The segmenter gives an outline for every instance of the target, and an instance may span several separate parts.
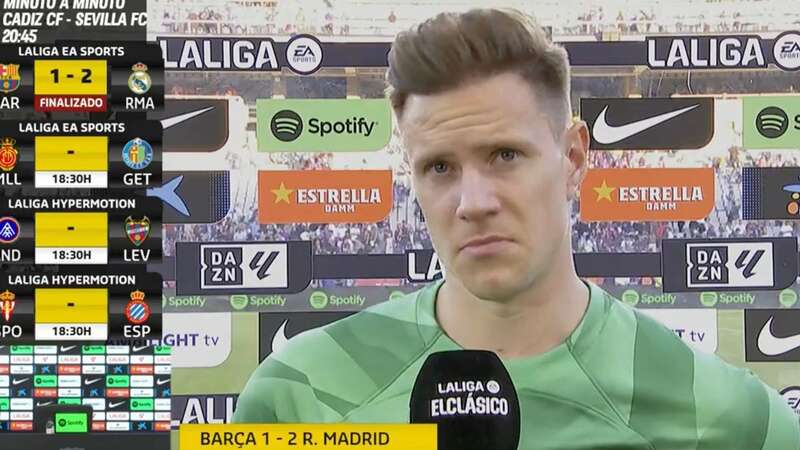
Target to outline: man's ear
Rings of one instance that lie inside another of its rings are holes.
[[[569,171],[567,179],[567,189],[568,199],[572,199],[573,195],[577,196],[582,182],[585,176],[589,166],[588,155],[589,150],[590,138],[588,127],[585,121],[581,120],[575,120],[571,126],[565,133],[565,138],[566,154],[569,164]]]

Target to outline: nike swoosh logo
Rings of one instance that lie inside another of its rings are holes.
[[[271,343],[272,349],[272,354],[280,350],[285,346],[288,341],[285,332],[285,328],[289,320],[285,320],[278,329],[273,337],[272,344]]]
[[[668,120],[700,106],[700,104],[694,105],[633,122],[624,125],[616,126],[609,125],[606,120],[606,114],[609,107],[608,105],[601,111],[593,127],[593,134],[594,138],[598,143],[605,144],[612,144],[623,140],[642,132]]]
[[[162,385],[166,384],[170,382],[170,379],[164,379],[162,380],[160,379],[156,381],[157,386],[158,385]]]
[[[143,346],[139,347],[135,346],[133,347],[132,348],[132,352],[135,353],[145,349],[149,347],[150,346]]]
[[[91,385],[96,383],[102,380],[102,378],[96,378],[98,379],[87,380],[85,381],[85,385]]]
[[[16,379],[12,380],[12,384],[14,385],[18,385],[23,383],[31,379],[29,378],[25,378],[20,380]]]
[[[124,401],[120,402],[118,402],[116,403],[110,402],[109,404],[109,408],[115,408],[119,406],[124,404],[126,402]]]
[[[60,352],[67,352],[77,347],[78,346],[64,346],[60,347]]]
[[[192,111],[175,116],[167,118],[161,120],[163,130],[167,129],[209,111],[215,108],[214,106],[210,106],[199,110]]]
[[[37,402],[35,406],[37,407],[41,407],[50,405],[54,403],[54,401],[50,401],[46,402]]]
[[[774,317],[770,317],[759,333],[757,344],[760,351],[767,356],[775,356],[783,354],[798,348],[800,348],[800,334],[787,337],[780,338],[773,336],[771,328]]]

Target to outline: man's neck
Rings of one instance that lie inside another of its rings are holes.
[[[515,298],[502,302],[480,299],[471,294],[456,278],[448,278],[439,290],[436,301],[436,317],[441,327],[450,338],[465,349],[478,349],[494,351],[500,356],[507,359],[529,357],[544,353],[563,343],[580,323],[588,307],[590,292],[586,284],[579,279],[573,269],[566,277],[554,270],[556,276],[548,277]]]

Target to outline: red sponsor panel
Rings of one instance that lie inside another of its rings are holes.
[[[16,421],[10,423],[10,431],[33,431],[33,422],[29,421]]]
[[[154,367],[151,365],[130,365],[130,375],[150,375],[154,373]]]
[[[33,393],[34,397],[54,398],[58,397],[58,390],[55,388],[35,388]]]
[[[129,389],[125,388],[110,388],[106,390],[106,397],[111,398],[129,398],[130,394],[129,393]]]
[[[58,365],[58,375],[81,375],[81,365]]]

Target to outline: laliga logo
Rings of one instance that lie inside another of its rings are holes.
[[[500,392],[500,384],[494,380],[490,380],[484,384],[482,381],[464,381],[441,383],[437,383],[437,392],[446,398],[435,398],[431,400],[431,417],[463,415],[496,415],[507,416],[509,411],[509,403],[507,398],[493,396]],[[466,396],[454,395],[452,394],[466,394]],[[487,393],[492,395],[481,395],[481,393]]]

